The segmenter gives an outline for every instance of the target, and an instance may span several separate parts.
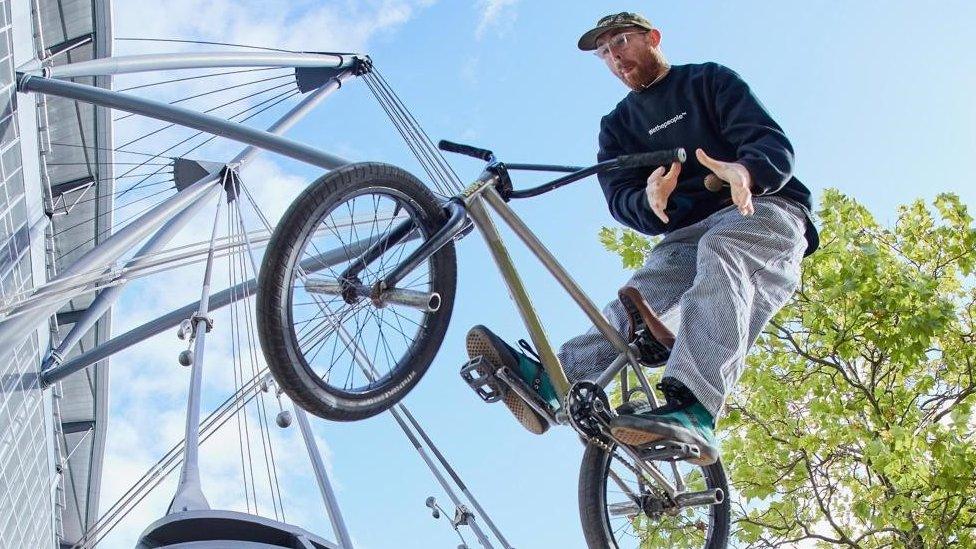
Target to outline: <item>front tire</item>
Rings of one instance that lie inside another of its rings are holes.
[[[368,245],[408,219],[416,229],[398,243],[390,245],[360,273],[362,287],[370,287],[444,224],[445,214],[438,199],[420,181],[399,167],[378,163],[357,163],[329,172],[309,186],[292,204],[276,228],[268,244],[258,281],[257,316],[260,340],[269,368],[279,385],[295,403],[311,413],[330,420],[353,421],[370,417],[391,408],[415,386],[431,363],[442,342],[451,317],[456,287],[456,255],[451,241],[402,279],[396,288],[439,297],[437,310],[387,302],[378,304],[367,297],[310,290],[309,281],[338,281],[342,272]]]

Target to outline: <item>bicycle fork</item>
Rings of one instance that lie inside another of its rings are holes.
[[[439,251],[444,245],[471,227],[463,202],[457,198],[452,198],[443,205],[448,219],[431,237],[425,240],[382,279],[369,288],[362,285],[358,275],[388,250],[413,234],[418,229],[412,219],[402,221],[385,234],[377,239],[341,273],[335,282],[324,282],[312,281],[308,290],[341,295],[348,303],[368,296],[378,306],[382,306],[382,302],[398,303],[420,309],[433,311],[439,309],[440,297],[436,292],[429,294],[396,288],[396,284],[422,263]]]

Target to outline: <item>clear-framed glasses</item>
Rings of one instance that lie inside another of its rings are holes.
[[[634,31],[632,32],[621,33],[616,35],[605,43],[597,48],[594,52],[596,56],[602,59],[606,59],[610,55],[612,51],[616,51],[626,46],[628,42],[628,35],[644,34],[648,31]]]

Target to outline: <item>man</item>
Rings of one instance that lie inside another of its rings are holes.
[[[609,303],[603,314],[625,336],[636,311],[643,309],[649,323],[655,314],[677,331],[660,385],[668,403],[664,407],[617,416],[610,425],[613,435],[627,444],[641,445],[664,439],[697,444],[702,455],[694,462],[706,466],[719,458],[713,430],[725,400],[741,374],[747,352],[767,322],[788,300],[799,283],[801,259],[818,248],[818,234],[810,219],[810,191],[792,175],[793,150],[786,136],[735,72],[715,63],[670,66],[661,49],[661,33],[643,16],[625,12],[604,17],[580,38],[578,48],[594,52],[631,91],[601,122],[598,161],[604,161],[620,155],[681,147],[696,153],[683,165],[677,162],[666,168],[615,170],[598,176],[613,217],[623,224],[648,235],[665,235],[630,281],[618,300]],[[510,347],[480,325],[468,333],[469,352],[510,367],[551,403],[555,395],[538,361]],[[596,378],[618,354],[598,330],[592,329],[562,345],[558,355],[571,380]],[[530,431],[542,433],[548,425],[513,392],[504,401]]]

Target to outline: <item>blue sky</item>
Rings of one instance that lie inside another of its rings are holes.
[[[673,64],[716,61],[738,70],[785,130],[796,150],[796,173],[818,198],[824,188],[835,187],[863,202],[883,222],[892,222],[897,205],[947,191],[959,193],[967,205],[976,206],[976,192],[966,162],[976,154],[976,107],[972,102],[976,73],[970,22],[976,19],[976,7],[970,2],[939,2],[939,10],[918,2],[670,3],[495,1],[274,2],[173,0],[162,17],[155,2],[116,2],[116,35],[207,39],[313,50],[365,49],[432,137],[464,141],[490,148],[504,161],[585,164],[594,162],[598,120],[627,92],[596,57],[575,49],[576,38],[602,15],[623,10],[641,11],[664,33],[663,49]],[[515,547],[583,547],[575,498],[581,447],[569,429],[557,429],[540,438],[525,433],[500,405],[483,405],[460,380],[456,371],[465,359],[464,334],[473,324],[486,324],[510,340],[526,336],[478,237],[474,234],[460,244],[458,297],[452,326],[431,371],[406,401]],[[457,539],[443,521],[433,522],[422,502],[429,495],[449,501],[389,416],[385,415],[355,424],[313,423],[328,457],[346,520],[359,547],[454,547]],[[168,333],[113,359],[111,412],[102,503],[103,509],[180,437],[186,374],[175,365],[175,334]],[[617,258],[601,249],[595,235],[601,226],[614,226],[595,179],[514,206],[599,305],[609,300],[627,277]],[[290,133],[295,138],[354,160],[385,160],[421,173],[362,83],[353,81]],[[294,428],[274,434],[283,461],[286,512],[312,531],[332,537]],[[188,269],[164,282],[136,283],[116,310],[116,333],[185,303],[198,290],[199,270]],[[587,328],[585,319],[514,240],[509,241],[552,340],[557,344]],[[320,171],[267,155],[243,175],[252,188],[262,187],[277,212]],[[204,446],[205,490],[215,504],[238,505],[240,480],[235,484],[236,438],[225,439],[234,446]],[[168,481],[104,545],[129,548],[141,528],[162,513],[173,489]],[[204,376],[208,381],[205,407],[218,403],[231,391],[218,337]],[[475,177],[482,165],[467,158],[450,158],[464,181]],[[211,160],[229,159],[237,148],[224,144],[206,151]],[[136,51],[131,43],[119,43],[119,53]],[[516,179],[517,187],[540,179]]]

